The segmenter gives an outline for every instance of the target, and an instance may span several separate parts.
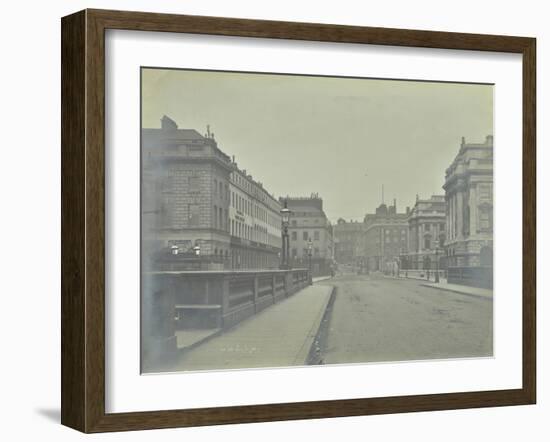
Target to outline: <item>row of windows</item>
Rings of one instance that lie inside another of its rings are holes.
[[[312,252],[312,256],[316,257],[320,256],[320,252],[319,248],[314,248]],[[306,248],[305,247],[302,251],[302,256],[306,257],[307,255],[308,257],[309,250]],[[296,248],[292,248],[292,257],[295,258],[297,257],[297,250]]]
[[[280,223],[280,219],[274,216],[261,207],[255,204],[250,200],[241,196],[235,192],[231,192],[227,184],[224,185],[222,181],[214,178],[213,183],[213,191],[214,195],[225,201],[227,201],[237,210],[254,217],[258,218],[272,226],[277,228]],[[200,191],[200,175],[193,175],[189,177],[189,187],[190,191]],[[248,182],[244,180],[238,175],[236,175],[238,181],[242,181],[241,186],[242,184],[249,192],[252,186],[244,184]],[[173,180],[167,180],[166,187],[171,189],[173,185]],[[262,194],[260,199],[265,202],[265,195]]]
[[[224,200],[229,201],[230,197],[229,194],[230,196],[229,188],[227,184],[223,185],[222,181],[218,182],[215,178],[213,187],[214,193],[215,196],[219,196],[220,199]]]
[[[248,180],[244,178],[238,173],[233,173],[232,176],[233,181],[240,186],[245,189],[245,191],[251,194],[256,198],[266,204],[271,205],[272,201],[267,194],[263,189],[255,185]],[[274,207],[270,207],[274,210],[277,209]]]
[[[385,239],[385,243],[389,243],[393,242],[394,243],[398,243],[399,241],[404,242],[406,242],[406,240],[405,238],[401,238],[401,240],[397,237],[393,237],[386,236]]]
[[[319,224],[320,223],[320,219],[318,218],[316,218],[312,220],[307,219],[303,219],[301,220],[303,224],[307,224],[306,225],[312,222],[315,224]],[[296,220],[291,220],[291,226],[295,227],[298,225],[298,221]],[[294,212],[293,215],[296,215]]]
[[[385,230],[385,234],[386,236],[393,235],[399,235],[399,233],[401,234],[401,236],[405,236],[406,235],[406,231],[405,229],[401,229],[400,232],[399,231],[398,229],[387,229]]]
[[[302,239],[305,241],[309,240],[310,236],[308,231],[303,231],[302,234]],[[317,240],[316,241],[320,240],[320,232],[318,231],[314,231],[313,234],[313,240]],[[292,233],[291,231],[291,239],[295,241],[297,240],[298,236],[297,232],[293,231]]]
[[[232,176],[235,182],[246,190],[247,192],[252,193],[253,187],[252,189],[252,185],[249,180],[244,179],[241,175],[237,173],[233,173]]]
[[[220,230],[229,231],[229,220],[228,211],[222,207],[218,207],[214,204],[213,210],[214,216],[213,227]]]
[[[230,252],[227,250],[219,249],[219,251],[216,247],[214,250],[214,255],[218,255],[221,257],[225,257],[225,258],[229,257]]]
[[[425,232],[429,232],[433,230],[436,231],[437,231],[439,225],[439,231],[444,231],[445,229],[445,224],[443,223],[431,223],[433,224],[427,223],[423,223],[422,225]]]
[[[236,210],[261,220],[267,224],[276,228],[280,226],[280,219],[274,216],[267,211],[262,207],[245,198],[234,192],[231,192],[231,204]]]
[[[275,245],[279,243],[279,238],[269,233],[268,232],[267,228],[259,225],[251,226],[233,219],[229,221],[228,211],[215,205],[213,207],[213,228],[223,230],[229,232],[234,236],[250,240],[261,242],[268,244]],[[200,213],[200,206],[192,204],[189,207],[189,226],[200,226],[200,221],[199,217]]]
[[[279,242],[279,238],[274,235],[270,234],[265,227],[257,225],[253,226],[250,226],[237,220],[232,219],[230,232],[234,236],[250,240],[272,245],[277,245]]]

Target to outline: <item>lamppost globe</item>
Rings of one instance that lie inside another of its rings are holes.
[[[286,203],[285,201],[285,205],[280,211],[282,221],[284,225],[288,225],[290,218],[290,214],[291,210],[286,207]]]

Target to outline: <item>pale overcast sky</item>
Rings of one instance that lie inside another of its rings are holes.
[[[423,198],[435,194],[442,194],[445,170],[457,154],[462,136],[469,142],[484,142],[486,135],[493,134],[493,86],[484,85],[262,74],[152,69],[142,69],[142,126],[148,128],[158,128],[163,115],[170,116],[180,128],[195,129],[204,135],[208,123],[222,151],[229,155],[235,155],[237,163],[276,196],[308,196],[314,192],[323,198],[325,212],[333,223],[340,217],[361,220],[367,212],[371,214],[381,201],[381,188],[384,184],[386,204],[396,198],[399,212],[414,204],[416,194]]]

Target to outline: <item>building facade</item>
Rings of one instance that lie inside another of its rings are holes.
[[[363,222],[353,221],[347,221],[341,218],[340,218],[334,226],[333,228],[334,234],[334,241],[335,259],[338,264],[352,264],[356,265],[363,258],[365,244],[364,243],[364,237],[365,231]]]
[[[455,282],[492,288],[493,247],[493,138],[490,134],[482,144],[466,143],[463,137],[458,154],[446,172],[444,188],[447,207],[446,244],[445,246],[449,270],[449,282]]]
[[[160,129],[142,129],[142,226],[143,250],[155,250],[159,253],[169,250],[178,255],[178,261],[184,264],[186,258],[190,261],[200,260],[207,263],[209,269],[236,268],[241,269],[278,268],[281,241],[280,204],[258,183],[221,150],[209,129],[204,136],[193,129],[179,129],[176,123],[168,117],[163,116]]]
[[[414,206],[409,214],[408,220],[409,241],[407,255],[402,258],[401,263],[401,268],[406,269],[445,269],[445,262],[443,246],[445,241],[446,207],[445,195],[434,195],[427,199],[417,199]]]
[[[323,210],[323,200],[316,193],[309,197],[280,198],[280,204],[287,202],[287,207],[291,211],[289,229],[290,264],[293,268],[302,267],[307,268],[310,263],[309,253],[311,248],[311,266],[313,275],[329,275],[333,267],[334,253],[333,228]]]
[[[401,256],[407,253],[408,241],[408,221],[409,210],[405,213],[398,213],[395,200],[392,207],[382,203],[373,214],[366,214],[364,221],[364,265],[368,271],[378,271],[389,272],[397,269]]]
[[[231,264],[233,269],[252,268],[275,269],[279,267],[282,241],[281,234],[281,227],[282,223],[280,211],[282,206],[275,198],[264,189],[263,184],[254,180],[252,176],[248,174],[246,170],[240,170],[234,162],[234,168],[230,176],[230,197],[229,216],[231,239]]]

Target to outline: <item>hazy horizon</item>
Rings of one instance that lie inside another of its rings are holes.
[[[324,211],[333,223],[339,218],[361,220],[381,203],[383,185],[386,203],[397,200],[398,211],[403,212],[406,206],[413,206],[417,194],[422,198],[443,193],[444,173],[460,149],[461,136],[471,143],[480,143],[493,133],[493,85],[308,76],[143,68],[142,73],[142,128],[158,128],[163,115],[169,116],[183,129],[194,129],[203,134],[209,124],[222,151],[235,158],[240,168],[245,169],[274,196],[307,196],[316,192],[323,198]]]

